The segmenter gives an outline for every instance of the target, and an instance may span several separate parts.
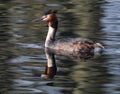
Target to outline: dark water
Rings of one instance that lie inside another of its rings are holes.
[[[0,0],[0,94],[120,94],[120,37],[119,39],[120,33],[120,0],[57,0]],[[63,56],[50,54],[44,51],[44,41],[46,37],[47,31],[46,23],[36,23],[32,22],[33,19],[42,16],[43,12],[49,9],[58,9],[59,27],[57,34],[57,38],[68,37],[82,37],[91,39],[94,41],[103,43],[106,49],[102,55],[98,57],[94,57],[91,59],[86,60]],[[53,60],[53,67],[48,68],[47,62],[47,57],[54,59],[56,59],[56,61]],[[47,77],[41,77],[41,75],[45,74],[47,70],[52,70],[51,76]]]

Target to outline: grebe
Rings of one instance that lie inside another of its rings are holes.
[[[58,26],[58,20],[56,14],[57,13],[56,10],[49,10],[44,14],[45,15],[40,18],[35,19],[34,21],[47,21],[48,27],[48,32],[45,43],[45,47],[48,48],[58,51],[73,53],[76,52],[80,53],[82,52],[89,53],[93,52],[91,53],[97,53],[101,52],[104,47],[99,43],[95,43],[92,41],[88,39],[82,38],[70,38],[55,40],[55,36]]]

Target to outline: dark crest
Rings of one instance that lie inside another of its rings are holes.
[[[44,13],[46,15],[54,13],[57,13],[57,10],[53,10],[52,9],[48,10],[48,11]]]

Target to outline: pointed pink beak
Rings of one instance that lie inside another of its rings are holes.
[[[33,20],[31,21],[33,22],[39,22],[43,21],[43,18],[37,18]]]

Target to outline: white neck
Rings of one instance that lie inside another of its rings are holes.
[[[55,36],[56,32],[55,28],[54,28],[50,26],[49,25],[48,32],[45,43],[45,47],[49,47],[51,43],[53,43],[55,40]]]

